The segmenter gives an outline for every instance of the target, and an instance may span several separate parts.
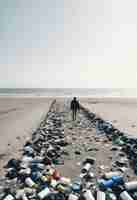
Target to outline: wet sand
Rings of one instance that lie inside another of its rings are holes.
[[[3,166],[9,159],[13,157],[18,158],[16,157],[20,156],[21,150],[25,141],[30,137],[33,131],[37,128],[43,117],[45,117],[48,111],[53,100],[54,99],[48,98],[0,98],[0,168],[1,174],[3,171]]]

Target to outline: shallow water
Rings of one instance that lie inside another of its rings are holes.
[[[18,88],[14,89],[8,88],[1,88],[0,91],[0,96],[6,95],[7,96],[29,96],[54,96],[65,97],[80,96],[105,97],[137,97],[137,89],[132,89],[134,88],[129,89],[115,88],[45,88]]]

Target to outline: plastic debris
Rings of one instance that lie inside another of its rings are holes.
[[[21,159],[11,159],[5,167],[6,169],[6,176],[4,181],[0,181],[0,200],[67,200],[115,200],[119,199],[124,200],[130,200],[137,199],[137,180],[128,180],[128,177],[126,173],[128,166],[127,167],[129,161],[136,174],[137,172],[137,139],[127,136],[115,128],[111,123],[107,122],[100,118],[97,118],[95,114],[90,112],[84,108],[82,108],[85,115],[92,123],[93,127],[99,131],[100,135],[94,138],[96,142],[99,142],[105,146],[108,140],[112,142],[110,150],[114,152],[118,152],[119,157],[114,160],[113,170],[109,170],[107,166],[100,164],[100,173],[97,173],[96,164],[96,158],[90,156],[85,158],[84,161],[80,160],[77,164],[81,168],[78,176],[73,180],[68,177],[64,177],[57,169],[55,165],[64,164],[64,160],[62,158],[63,152],[67,157],[69,154],[64,148],[69,144],[65,137],[63,123],[63,118],[60,112],[52,111],[49,112],[47,118],[43,120],[38,129],[33,133],[31,141],[27,141],[23,148],[23,154]],[[85,121],[83,122],[79,122],[80,126],[84,128],[87,126]],[[93,151],[98,148],[90,147],[90,146],[84,149],[87,149]],[[76,150],[75,154],[80,156],[82,151]],[[110,145],[107,144],[108,149]],[[103,140],[101,137],[103,135]]]

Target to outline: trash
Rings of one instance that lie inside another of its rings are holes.
[[[100,179],[99,181],[98,179],[98,182],[100,189],[104,190],[108,188],[110,188],[114,185],[114,181],[112,179],[105,181],[104,179]]]
[[[12,168],[19,169],[20,167],[20,160],[17,160],[13,158],[14,159],[9,160],[6,166],[4,167],[8,168]]]
[[[92,166],[95,162],[95,159],[93,158],[88,157],[90,158],[86,158],[83,163],[83,167],[81,171],[82,173],[86,173],[89,172]]]
[[[26,185],[30,187],[36,187],[36,183],[29,177],[28,176],[25,180]]]
[[[59,181],[60,183],[65,185],[69,185],[71,182],[70,178],[62,177],[60,177]]]
[[[12,158],[5,167],[6,173],[5,180],[0,182],[0,199],[5,200],[31,200],[35,199],[44,200],[109,200],[128,200],[137,199],[137,180],[133,181],[127,172],[128,169],[133,168],[135,173],[137,173],[137,139],[126,136],[121,132],[113,127],[112,124],[99,118],[94,114],[86,110],[84,111],[85,115],[89,120],[84,119],[78,120],[76,124],[72,125],[69,129],[73,129],[73,126],[77,129],[83,129],[87,143],[81,139],[83,139],[81,134],[79,138],[75,135],[75,142],[72,142],[74,146],[73,154],[76,159],[76,163],[74,163],[74,167],[80,168],[81,165],[80,174],[72,178],[66,177],[58,171],[58,165],[64,165],[64,157],[71,156],[71,152],[66,147],[71,143],[71,137],[66,140],[64,132],[65,124],[63,127],[64,117],[63,112],[57,112],[53,110],[49,112],[47,118],[43,120],[38,129],[34,132],[30,141],[27,141],[23,148],[23,154],[20,160]],[[108,159],[104,159],[108,162],[104,164],[98,155],[100,151],[100,144],[106,149],[109,149]],[[94,134],[95,127],[99,131],[100,135],[91,137],[90,134]],[[85,156],[84,161],[80,160],[81,156],[75,156],[74,154]],[[81,146],[74,144],[79,141],[83,142]],[[112,166],[108,163],[112,158]],[[97,145],[92,145],[92,143],[96,143]],[[97,153],[97,161],[95,158]]]
[[[90,163],[86,163],[83,167],[81,171],[83,173],[87,173],[91,168],[91,164]]]
[[[123,200],[133,200],[133,198],[126,192],[128,191],[123,191],[120,195],[120,199]]]
[[[42,190],[42,191],[38,193],[38,197],[42,200],[43,199],[50,194],[51,194],[51,192],[47,186],[46,188]]]
[[[117,169],[123,173],[127,172],[128,170],[128,168],[126,167],[121,167]]]
[[[137,181],[130,181],[132,182],[127,182],[125,183],[125,187],[127,191],[131,191],[136,190],[137,192]]]
[[[81,189],[81,185],[82,187],[81,182],[82,181],[75,181],[73,182],[71,187],[73,192],[75,192],[79,193]]]
[[[58,184],[58,182],[54,179],[53,178],[50,182],[51,187],[53,187],[55,189]]]
[[[104,189],[111,188],[114,186],[116,186],[118,184],[122,183],[123,185],[123,177],[121,176],[112,176],[112,178],[108,180],[105,180],[103,179],[99,181],[100,188]]]
[[[115,138],[111,141],[113,141],[113,144],[122,145],[124,145],[124,141],[122,141],[120,137],[116,137],[118,138]]]
[[[83,163],[83,165],[87,163],[90,163],[91,165],[95,164],[96,159],[92,157],[89,157],[85,159]]]
[[[125,158],[121,158],[115,162],[118,167],[122,167],[127,166],[127,164],[128,160]]]
[[[68,198],[68,200],[78,200],[79,198],[80,197],[75,194],[70,194]]]
[[[10,168],[6,175],[6,177],[10,178],[8,179],[13,179],[17,177],[18,175],[18,173],[16,169],[14,168]]]
[[[85,178],[89,179],[93,179],[95,177],[94,173],[90,171],[87,175],[87,177]]]
[[[106,196],[105,192],[98,190],[97,193],[97,200],[106,200]]]
[[[54,179],[59,180],[60,178],[60,173],[55,169],[52,175]]]
[[[117,200],[117,198],[115,194],[110,190],[111,191],[107,190],[106,195],[106,200]]]
[[[95,200],[95,199],[91,191],[91,190],[88,189],[88,190],[83,191],[82,197],[83,196],[85,200]]]
[[[8,195],[3,199],[6,200],[14,200],[15,198],[11,195],[10,194]]]
[[[28,200],[28,199],[26,195],[27,194],[23,194],[22,196],[22,200]]]
[[[113,172],[109,172],[104,174],[104,178],[109,179],[110,179],[114,176],[121,176],[123,174],[119,171],[111,171]]]

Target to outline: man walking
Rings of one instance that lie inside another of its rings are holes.
[[[72,111],[72,115],[73,121],[76,120],[76,116],[77,112],[80,108],[79,102],[77,100],[75,96],[71,102],[71,106],[70,107]]]

